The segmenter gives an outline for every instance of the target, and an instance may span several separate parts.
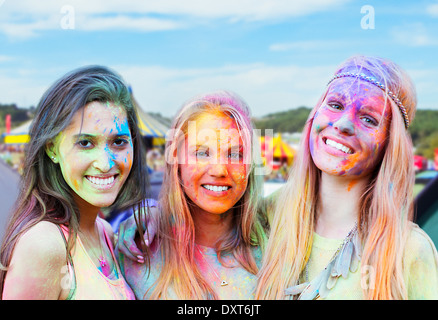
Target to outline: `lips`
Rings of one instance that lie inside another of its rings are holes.
[[[336,141],[332,139],[328,138],[323,138],[324,143],[329,146],[338,150],[346,154],[353,154],[354,152],[354,151],[351,147],[344,144]]]

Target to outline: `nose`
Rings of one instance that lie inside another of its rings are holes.
[[[335,129],[339,130],[342,133],[348,135],[352,135],[355,133],[354,124],[352,120],[348,114],[346,113],[339,118],[339,119],[335,121],[333,125]]]
[[[208,171],[208,174],[215,177],[226,177],[228,176],[228,172],[227,168],[225,164],[210,164]]]
[[[102,172],[107,172],[111,170],[111,169],[115,164],[115,157],[113,152],[107,147],[105,147],[102,151],[95,155],[97,156],[93,163],[93,166],[97,169]]]

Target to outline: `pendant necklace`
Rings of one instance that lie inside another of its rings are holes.
[[[102,272],[106,275],[110,274],[109,273],[109,268],[107,259],[104,257],[103,250],[100,237],[99,231],[98,227],[97,229],[98,239],[101,256],[96,256],[94,252],[93,252],[90,247],[90,252],[98,259]],[[81,231],[80,232],[84,237],[88,245],[90,245],[90,243],[89,239],[87,235]]]
[[[327,266],[337,257],[341,250],[347,243],[351,241],[357,230],[357,223],[355,223],[354,227],[351,229],[347,235],[343,240],[341,244],[337,249],[327,265]],[[310,255],[307,264],[306,262],[305,271],[305,279],[307,283],[309,282],[308,267],[310,260]]]
[[[228,285],[228,282],[225,280],[220,278],[218,274],[213,267],[212,267],[202,251],[200,249],[198,246],[198,245],[195,244],[195,248],[196,247],[198,251],[201,255],[204,261],[206,261],[209,267],[213,272],[218,280],[221,280],[220,285],[223,287]]]

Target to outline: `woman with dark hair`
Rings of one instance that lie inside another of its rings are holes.
[[[101,208],[110,206],[120,209],[136,206],[139,213],[146,197],[147,174],[144,155],[137,124],[137,118],[129,90],[120,76],[105,67],[89,66],[72,71],[53,84],[42,97],[30,130],[31,139],[27,147],[20,193],[1,247],[0,294],[3,299],[133,299],[134,295],[122,276],[113,251],[113,233],[108,223],[97,216]]]

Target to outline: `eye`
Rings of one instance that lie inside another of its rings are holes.
[[[243,158],[243,154],[240,152],[230,152],[228,156],[231,159],[239,160]]]
[[[343,107],[340,103],[336,102],[330,102],[326,104],[328,105],[328,106],[333,109],[338,110],[343,110]]]
[[[378,125],[378,121],[372,117],[370,116],[364,116],[360,119],[368,125],[376,126]]]
[[[114,140],[113,144],[117,147],[123,147],[130,143],[129,142],[127,139],[118,138]]]
[[[85,149],[89,149],[93,147],[93,143],[92,145],[91,141],[87,140],[83,139],[85,140],[79,140],[76,144],[81,148]]]
[[[199,158],[205,158],[209,156],[209,150],[207,149],[200,149],[195,152],[196,157]]]

